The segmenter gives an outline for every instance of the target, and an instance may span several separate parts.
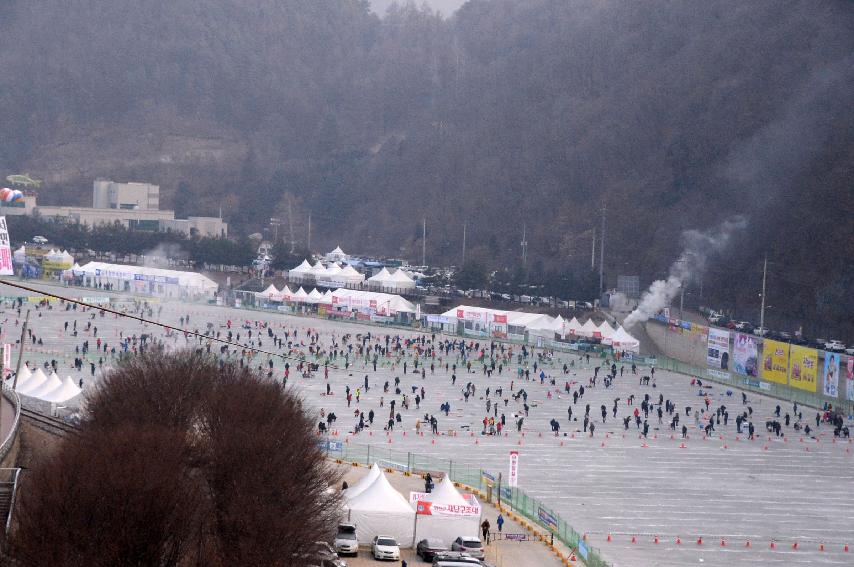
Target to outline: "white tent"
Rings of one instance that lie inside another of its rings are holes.
[[[288,275],[289,279],[294,279],[298,281],[302,279],[311,269],[311,265],[306,261],[308,260],[304,260],[301,264],[294,268],[288,271]]]
[[[301,286],[296,292],[291,295],[291,301],[298,302],[305,302],[308,296],[308,295]]]
[[[55,403],[63,403],[79,395],[82,391],[73,381],[70,376],[66,376],[66,378],[62,380],[62,385],[42,397],[43,400]]]
[[[610,343],[615,331],[606,320],[601,325],[599,325],[598,330],[601,336],[602,342],[605,344],[610,344]]]
[[[373,285],[384,286],[388,284],[391,279],[391,275],[387,269],[388,268],[383,267],[381,271],[371,277],[367,280],[369,284]]]
[[[382,472],[373,483],[359,494],[346,502],[345,511],[347,521],[356,525],[359,544],[369,544],[375,536],[381,535],[393,536],[399,544],[405,546],[413,542],[415,511],[405,498],[393,488]]]
[[[414,280],[401,269],[400,268],[389,277],[390,286],[399,289],[413,289],[416,285]]]
[[[333,304],[332,303],[333,292],[331,290],[327,290],[323,295],[323,299],[319,301],[319,303],[329,305]]]
[[[24,394],[31,397],[41,398],[62,386],[62,382],[54,371],[45,382],[39,387],[30,389]]]
[[[114,284],[115,289],[132,291],[144,294],[178,298],[187,295],[213,296],[219,288],[218,284],[209,278],[199,273],[164,269],[142,266],[136,266],[95,262],[89,262],[78,269],[87,285],[93,285],[97,282]]]
[[[446,475],[442,482],[430,493],[426,494],[419,502],[431,502],[430,508],[431,514],[419,514],[416,521],[414,538],[415,542],[428,537],[441,539],[449,546],[454,539],[459,536],[477,536],[481,517],[479,506],[476,500],[468,501],[457,490],[450,478]],[[470,511],[470,515],[456,515],[442,514],[439,510],[448,505],[471,507],[464,509]],[[434,511],[433,505],[437,506]]]
[[[353,499],[360,494],[372,484],[378,477],[382,475],[382,471],[378,465],[374,463],[369,470],[368,474],[366,475],[358,482],[354,485],[343,491],[344,498],[347,500]]]
[[[16,391],[20,392],[21,388],[31,379],[32,373],[27,366],[23,366],[18,374],[17,378]],[[9,380],[10,387],[14,380]]]
[[[365,281],[365,276],[357,271],[352,266],[347,265],[339,272],[331,276],[331,281],[337,284],[343,286],[361,283]]]
[[[594,337],[594,333],[595,334],[599,333],[598,328],[592,320],[593,319],[588,319],[578,330],[577,334],[580,336],[590,338]]]
[[[256,297],[270,301],[281,301],[281,293],[272,283],[266,289],[260,292],[256,292]]]
[[[621,324],[611,337],[612,346],[615,350],[620,351],[624,350],[630,352],[639,353],[639,341],[630,335]]]
[[[306,301],[308,303],[316,304],[322,302],[323,298],[323,294],[316,289],[318,288],[314,288],[307,296]]]
[[[577,336],[582,326],[575,316],[566,324],[566,328],[569,333]]]
[[[21,394],[28,395],[29,392],[38,388],[48,380],[48,376],[44,374],[41,368],[37,367],[30,378],[23,385],[19,382],[15,390]]]

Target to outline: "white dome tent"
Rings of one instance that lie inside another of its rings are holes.
[[[398,543],[405,546],[412,542],[414,535],[415,511],[405,498],[391,486],[384,473],[381,472],[371,485],[345,503],[345,516],[348,522],[357,525],[357,536],[360,544],[369,544],[376,535],[386,535],[394,537]]]

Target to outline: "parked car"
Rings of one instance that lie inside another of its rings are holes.
[[[450,551],[443,552],[440,552],[435,555],[433,561],[433,567],[466,567],[474,565],[474,566],[483,567],[483,562],[482,561],[473,557],[468,552]]]
[[[436,554],[444,551],[448,551],[449,547],[442,540],[435,538],[426,538],[418,542],[416,548],[416,554],[424,560],[427,561],[432,561]]]
[[[740,331],[749,332],[753,330],[754,326],[750,322],[744,321],[740,321],[735,324],[735,329]]]
[[[854,346],[852,346],[845,349],[845,353],[849,355],[854,356]]]
[[[33,243],[38,244],[44,244],[48,243],[48,239],[47,238],[43,236],[38,235],[33,237]]]
[[[769,336],[769,338],[773,338],[767,328],[765,328],[757,327],[752,330],[752,334],[762,337],[767,336]],[[778,336],[775,333],[774,336]]]
[[[453,551],[463,551],[470,554],[473,557],[479,559],[484,559],[484,554],[483,545],[478,537],[470,536],[461,536],[456,538],[452,544],[451,549]]]
[[[825,344],[824,349],[831,352],[843,352],[846,347],[842,342],[837,339],[833,339]]]
[[[828,341],[822,338],[816,338],[811,340],[807,345],[824,351],[825,346]]]
[[[374,537],[371,548],[372,557],[377,560],[392,560],[396,561],[400,560],[400,548],[394,537],[379,535]]]
[[[336,537],[333,544],[334,548],[336,552],[343,555],[345,554],[358,555],[358,544],[356,532],[356,526],[352,524],[339,524]]]

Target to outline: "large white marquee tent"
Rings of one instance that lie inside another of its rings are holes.
[[[98,283],[105,284],[112,284],[115,290],[131,292],[162,297],[214,297],[218,289],[218,284],[200,273],[146,267],[104,263],[92,261],[75,270],[75,275],[82,275],[85,285],[92,286]]]
[[[481,521],[480,506],[476,499],[466,500],[456,488],[450,478],[446,475],[442,482],[430,493],[421,496],[416,505],[416,511],[420,503],[429,501],[433,510],[431,514],[418,513],[415,525],[414,543],[427,537],[440,539],[449,544],[459,536],[478,536],[478,529]],[[464,510],[468,513],[450,514],[444,514],[437,511],[447,506],[455,506],[459,510]]]
[[[357,493],[345,493],[344,520],[355,525],[359,544],[370,544],[373,538],[378,535],[394,536],[400,545],[406,546],[413,541],[414,532],[415,510],[403,496],[392,487],[385,475],[381,471],[371,484]]]

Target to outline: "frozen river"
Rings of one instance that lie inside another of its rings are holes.
[[[854,556],[842,547],[854,543],[854,449],[847,439],[834,442],[831,427],[822,423],[816,439],[802,436],[784,426],[787,441],[768,435],[764,426],[779,402],[751,393],[743,406],[740,390],[716,385],[708,391],[712,408],[725,403],[731,417],[707,440],[692,417],[703,401],[688,377],[659,370],[655,375],[657,387],[642,386],[629,369],[607,390],[600,381],[573,408],[578,421],[567,422],[567,409],[574,401],[562,391],[567,380],[575,390],[593,375],[594,359],[589,364],[573,355],[558,354],[544,372],[556,378],[557,386],[518,379],[515,364],[491,376],[459,368],[455,386],[443,364],[423,379],[412,371],[412,358],[407,359],[410,373],[404,376],[401,367],[379,366],[377,371],[360,360],[348,369],[330,368],[329,382],[334,395],[328,397],[322,368],[313,379],[303,379],[292,372],[290,382],[313,408],[336,412],[341,438],[360,443],[388,443],[381,427],[387,419],[396,376],[401,378],[404,393],[423,386],[426,394],[420,410],[400,408],[403,423],[391,435],[394,448],[468,463],[506,476],[509,450],[520,451],[519,487],[550,505],[612,563],[620,566],[751,565],[853,565]],[[347,323],[172,302],[153,304],[154,318],[180,327],[180,317],[190,316],[189,330],[211,327],[224,333],[227,320],[246,343],[246,331],[237,327],[262,318],[277,335],[288,329],[304,341],[308,328],[318,332],[321,344],[329,345],[332,337],[360,333],[417,335],[412,333]],[[82,372],[71,368],[78,347],[87,339],[94,351],[94,329],[85,330],[91,315],[58,307],[31,311],[30,326],[43,345],[28,343],[25,359],[35,364],[57,359],[60,377],[84,378],[84,390],[100,377],[91,377],[89,362],[109,367],[110,356],[89,352]],[[643,442],[634,423],[624,432],[622,418],[634,410],[647,392],[657,403],[659,394],[674,402],[690,432],[683,448],[679,429],[672,440],[667,413],[662,426],[653,412],[649,418],[649,438]],[[109,315],[90,320],[109,347],[118,341],[118,335],[164,334],[159,328]],[[504,390],[499,412],[507,417],[506,437],[480,436],[481,422],[486,413],[485,388]],[[476,436],[415,436],[415,421],[425,413],[436,414],[441,433],[470,425]],[[364,432],[353,438],[354,408],[377,413],[372,436]],[[522,412],[522,402],[510,397],[511,380],[515,391],[525,388],[531,409],[521,434],[517,433],[513,415]],[[735,415],[752,407],[757,440],[736,434]],[[20,332],[16,312],[7,306],[2,317],[4,342],[14,342]],[[371,387],[348,409],[343,389],[362,387],[367,374]],[[580,432],[585,404],[597,426],[593,439]],[[44,287],[48,291],[88,297],[107,295],[97,291]],[[476,385],[476,394],[466,403],[461,390],[468,381]],[[196,344],[177,335],[166,341],[175,348]],[[274,379],[282,381],[283,360],[274,360]],[[551,435],[549,423],[553,418],[560,421],[561,437]],[[802,408],[805,422],[815,425],[815,409]],[[264,332],[262,349],[278,352]],[[439,412],[442,401],[452,404],[449,417]],[[566,376],[561,367],[572,360],[576,366]],[[620,398],[616,420],[611,414],[615,398]],[[599,407],[604,404],[609,412],[603,424]],[[382,383],[392,382],[392,392],[383,394]],[[780,403],[783,413],[792,413],[792,404]],[[266,356],[252,361],[268,369]],[[2,295],[17,295],[16,290],[4,288]],[[633,407],[625,402],[632,393],[636,398]],[[692,406],[691,418],[685,416],[685,406]],[[73,337],[73,320],[77,321],[78,335]],[[386,407],[378,407],[382,395]]]

